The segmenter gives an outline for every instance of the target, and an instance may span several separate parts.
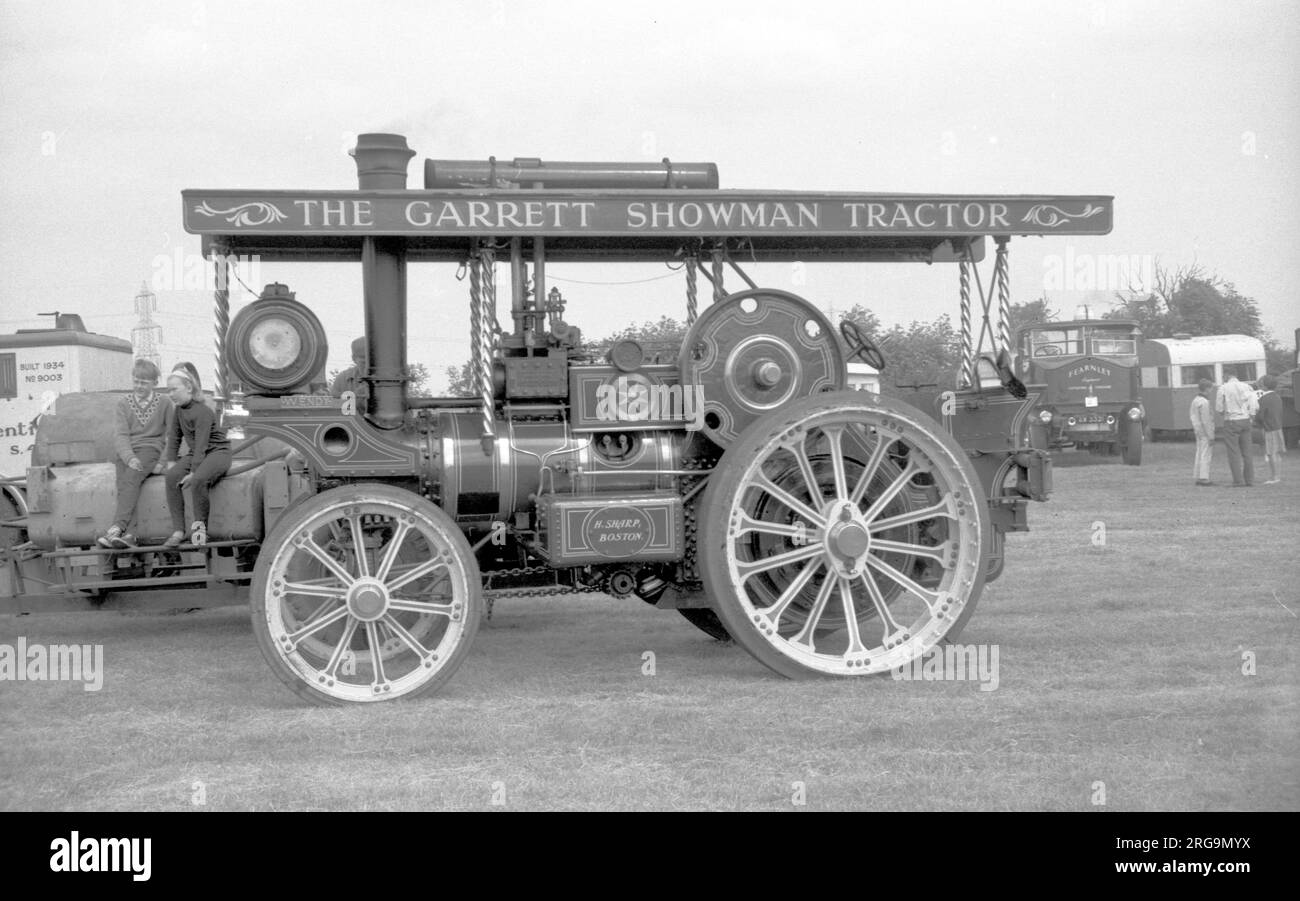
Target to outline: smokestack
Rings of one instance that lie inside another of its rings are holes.
[[[363,290],[365,301],[365,324],[369,371],[364,376],[370,387],[367,404],[367,417],[376,427],[392,429],[401,427],[406,419],[406,242],[403,237],[367,238],[362,243]],[[406,169],[413,152],[402,135],[367,133],[358,136],[357,145],[351,152],[357,167],[359,190],[404,190],[406,186]]]
[[[354,157],[358,173],[359,189],[364,190],[395,189],[402,190],[406,188],[407,168],[409,161],[416,153],[407,146],[406,138],[400,135],[377,133],[358,134],[356,147],[348,153]]]

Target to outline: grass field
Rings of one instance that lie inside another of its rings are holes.
[[[71,683],[0,682],[0,809],[715,809],[1244,810],[1300,808],[1300,672],[1296,650],[1300,610],[1300,454],[1289,454],[1283,484],[1243,490],[1193,488],[1189,444],[1156,444],[1141,469],[1070,453],[1058,457],[1054,500],[1031,508],[1032,533],[1009,536],[1006,574],[987,588],[961,641],[999,646],[998,689],[981,692],[975,682],[782,681],[734,646],[714,643],[675,614],[597,596],[501,601],[479,635],[469,660],[439,697],[348,710],[307,708],[275,680],[259,655],[242,608],[163,616],[79,615],[0,617],[0,642],[102,643],[107,677],[99,693]],[[654,653],[655,675],[642,674],[646,651]],[[1228,481],[1220,448],[1214,478]],[[1250,654],[1256,674],[1242,674]]]

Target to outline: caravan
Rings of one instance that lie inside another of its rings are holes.
[[[1170,433],[1191,432],[1189,409],[1200,379],[1207,378],[1219,386],[1232,374],[1243,382],[1253,382],[1267,373],[1264,345],[1259,339],[1244,335],[1187,336],[1180,335],[1169,339],[1146,339],[1140,350],[1142,394],[1152,439],[1156,440]]]

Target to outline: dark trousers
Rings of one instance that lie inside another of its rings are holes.
[[[1224,428],[1224,442],[1234,485],[1253,484],[1254,477],[1252,435],[1252,425],[1249,419],[1226,420]]]
[[[137,471],[132,469],[118,457],[115,461],[116,465],[116,508],[114,524],[124,531],[130,531],[129,526],[134,519],[139,496],[145,480],[152,472],[160,457],[160,450],[150,447],[132,449],[141,466],[141,470]]]
[[[229,449],[209,452],[193,472],[194,478],[187,484],[192,492],[195,521],[207,523],[210,507],[209,493],[212,486],[223,477],[230,467],[232,459]],[[179,481],[192,470],[192,457],[188,455],[175,462],[165,474],[167,500],[174,531],[188,532],[185,516],[184,497]]]

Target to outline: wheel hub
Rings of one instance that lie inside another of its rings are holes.
[[[360,620],[369,622],[380,619],[388,610],[389,599],[388,594],[383,584],[375,580],[359,579],[348,592],[347,602],[350,612]]]
[[[844,504],[837,509],[833,508],[829,511],[832,518],[839,519],[827,529],[824,540],[827,556],[838,573],[845,576],[855,576],[863,572],[871,545],[870,532],[860,511],[849,504]]]
[[[831,537],[833,546],[838,553],[845,558],[854,559],[865,553],[869,544],[869,536],[866,530],[856,523],[838,524],[832,529]]]

